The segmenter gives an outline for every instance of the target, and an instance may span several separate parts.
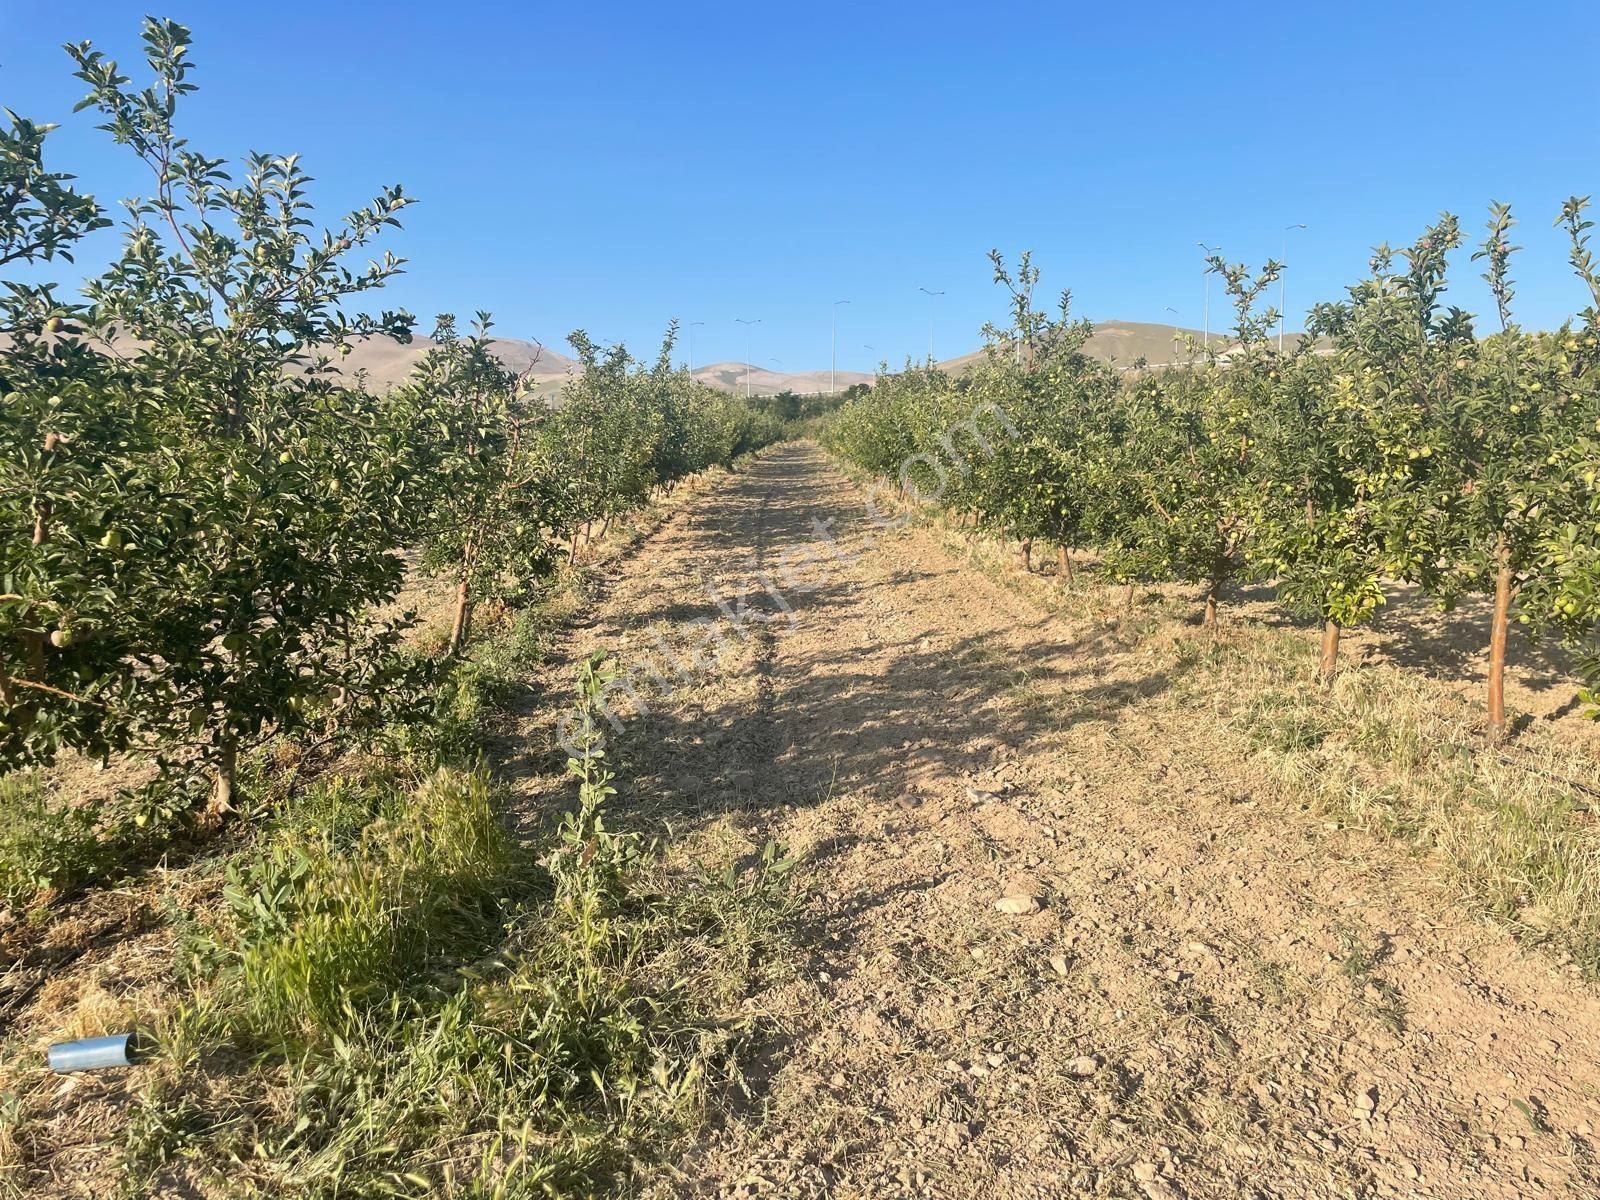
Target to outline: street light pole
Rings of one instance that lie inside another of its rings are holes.
[[[931,367],[934,361],[933,338],[933,329],[934,323],[933,308],[930,303],[929,328],[929,338],[928,361]],[[931,297],[939,297],[946,294],[943,290],[934,291],[920,286],[918,290]]]
[[[702,326],[707,323],[703,321],[690,322],[686,325],[688,348],[688,371],[692,376],[693,368],[693,328],[697,326]]]
[[[1283,273],[1286,268],[1280,265],[1280,327],[1278,342],[1278,351],[1282,356],[1284,343],[1284,325],[1286,317],[1286,281]],[[1307,224],[1301,223],[1286,225],[1283,231],[1283,255],[1280,260],[1280,264],[1287,258],[1287,232],[1297,229],[1302,230],[1307,228]]]
[[[830,340],[830,395],[836,394],[836,343],[837,309],[839,305],[847,304],[851,302],[847,299],[835,301],[832,310],[832,316]]]
[[[750,399],[751,364],[750,359],[750,326],[761,322],[761,318],[748,320],[736,317],[736,322],[746,326],[747,341],[746,346],[746,400]]]
[[[1205,348],[1209,350],[1209,282],[1211,271],[1209,265],[1205,274],[1205,285],[1204,330],[1203,335]],[[1221,246],[1211,247],[1202,242],[1196,242],[1208,255],[1221,253]]]

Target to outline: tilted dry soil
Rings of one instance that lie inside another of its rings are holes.
[[[688,1154],[648,1185],[654,1197],[1429,1196],[1600,1195],[1592,1147],[1600,1114],[1600,1000],[1591,984],[1458,905],[1425,859],[1335,824],[1287,800],[1252,759],[1249,739],[1213,712],[1230,683],[1129,622],[1052,615],[961,561],[937,530],[888,524],[814,446],[782,446],[680,511],[615,572],[588,626],[573,633],[551,681],[591,648],[609,648],[639,688],[644,710],[613,689],[624,819],[679,835],[722,822],[756,847],[774,837],[796,854],[798,970],[747,1004],[766,1032],[747,1081]],[[557,786],[546,771],[557,710],[529,714],[520,784],[530,809]],[[682,682],[659,648],[686,662],[686,644],[722,650],[710,669]],[[647,682],[651,662],[670,687]]]

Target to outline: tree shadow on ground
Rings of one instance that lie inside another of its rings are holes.
[[[877,558],[870,572],[857,569],[859,555],[880,555],[895,531],[876,526],[848,489],[819,489],[817,462],[804,455],[773,455],[710,497],[654,547],[660,576],[633,583],[644,603],[610,613],[590,630],[614,651],[633,684],[614,693],[621,730],[609,730],[613,760],[627,763],[616,819],[645,828],[691,824],[728,814],[816,805],[837,791],[866,789],[888,800],[932,779],[951,786],[986,766],[997,747],[1021,745],[1085,722],[1106,721],[1171,687],[1185,667],[1154,667],[1142,676],[1108,678],[1110,664],[1129,644],[1116,622],[1098,623],[1077,637],[1064,637],[1059,621],[1047,613],[951,637],[942,613],[915,611],[912,600],[965,570],[945,557],[908,563]],[[683,682],[674,670],[642,668],[638,659],[661,633],[670,646],[695,640],[672,632],[710,619],[748,655],[757,686],[724,696],[713,680]],[[810,563],[789,573],[797,586],[783,590],[781,564]],[[722,609],[704,585],[708,580],[721,589]]]

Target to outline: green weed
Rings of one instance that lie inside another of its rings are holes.
[[[509,839],[498,793],[481,771],[444,767],[409,790],[330,782],[308,792],[305,809],[264,832],[258,852],[229,866],[222,893],[226,916],[211,936],[215,977],[167,1015],[159,1060],[126,1128],[123,1163],[130,1186],[156,1189],[181,1177],[247,1196],[550,1196],[610,1190],[699,1124],[712,1092],[737,1080],[736,1051],[751,1028],[739,1005],[768,963],[783,957],[792,860],[773,842],[747,862],[693,872],[669,872],[656,845],[609,827],[604,808],[616,791],[592,718],[607,666],[599,658],[584,664],[579,705],[591,718],[578,734],[573,807],[530,848]]]

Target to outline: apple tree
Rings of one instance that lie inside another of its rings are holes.
[[[1393,254],[1384,246],[1373,255],[1373,276],[1350,289],[1349,301],[1315,307],[1306,338],[1294,357],[1283,363],[1274,403],[1257,429],[1262,475],[1251,555],[1257,572],[1277,579],[1279,600],[1292,610],[1323,622],[1320,671],[1332,677],[1343,629],[1372,619],[1382,602],[1385,577],[1434,584],[1451,517],[1450,482],[1435,451],[1446,439],[1439,397],[1452,389],[1457,359],[1470,351],[1471,329],[1457,310],[1441,310],[1447,252],[1460,242],[1454,219],[1448,216],[1427,231],[1405,254],[1406,271],[1393,271]],[[1328,358],[1310,352],[1319,337],[1333,343]]]
[[[170,772],[203,766],[211,773],[213,815],[233,806],[239,753],[271,729],[291,727],[336,694],[347,705],[383,701],[397,632],[365,615],[399,589],[402,564],[393,551],[402,535],[417,449],[390,402],[341,385],[330,353],[358,335],[410,336],[408,315],[347,318],[342,303],[380,286],[401,268],[391,255],[352,271],[343,260],[394,226],[408,199],[397,186],[320,235],[313,234],[307,175],[294,156],[251,155],[236,178],[223,161],[193,151],[173,123],[181,99],[194,91],[188,31],[172,21],[148,20],[142,37],[153,82],[139,88],[89,42],[67,47],[105,131],[150,168],[152,196],[129,203],[121,256],[85,288],[86,303],[48,355],[35,344],[6,352],[13,421],[6,422],[7,520],[27,519],[35,536],[6,563],[11,600],[0,615],[4,670],[55,690],[38,692],[58,711],[30,713],[33,733],[8,744],[9,763],[47,761],[65,745],[99,754],[124,748],[154,754]],[[63,383],[49,368],[70,358],[91,378]],[[47,652],[37,661],[38,634],[46,631]]]
[[[488,314],[479,313],[469,336],[459,335],[453,315],[440,315],[433,336],[436,343],[421,359],[404,389],[404,402],[426,449],[422,474],[427,500],[421,507],[419,532],[425,569],[449,575],[456,586],[449,652],[459,655],[468,640],[475,607],[484,597],[525,592],[529,583],[551,572],[557,560],[550,531],[562,524],[561,495],[539,434],[547,414],[542,402],[528,392],[524,380],[493,356]]]

